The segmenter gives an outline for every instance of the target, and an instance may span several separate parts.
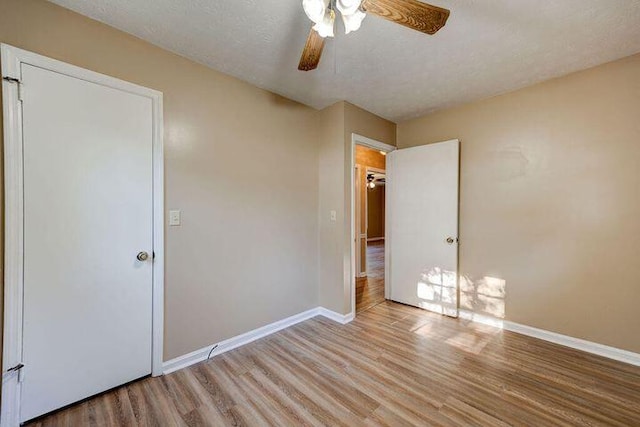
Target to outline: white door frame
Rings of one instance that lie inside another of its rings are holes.
[[[22,126],[22,112],[20,96],[21,86],[21,64],[26,64],[152,99],[153,108],[153,238],[152,333],[152,376],[162,375],[164,306],[164,184],[163,125],[163,93],[84,69],[1,43],[0,48],[2,71],[4,142],[5,235],[4,310],[2,373],[2,406],[0,414],[0,426],[18,426],[21,398],[21,371],[6,372],[22,362],[23,253],[24,217]]]
[[[349,225],[349,234],[351,242],[350,247],[350,265],[349,284],[351,291],[351,310],[348,316],[351,318],[355,317],[356,311],[356,281],[355,277],[358,270],[356,266],[356,250],[355,246],[356,236],[356,219],[354,202],[355,200],[355,181],[353,172],[355,168],[355,155],[356,145],[360,145],[388,153],[397,149],[394,145],[387,144],[352,132],[351,141],[350,159],[349,163],[351,172],[350,193],[349,206],[350,204],[351,219]],[[388,279],[387,275],[389,263],[388,253],[388,245],[385,244],[385,299],[388,297],[386,284]],[[385,226],[385,243],[387,242],[387,229]],[[388,175],[384,178],[388,179]]]
[[[355,212],[355,227],[354,238],[359,244],[361,236],[361,227],[362,229],[361,219],[358,214],[360,213],[362,208],[361,199],[361,185],[362,183],[360,178],[361,172],[360,166],[356,164],[354,170],[356,175],[354,179],[354,198],[355,202],[354,206]],[[355,250],[355,264],[356,270],[355,270],[357,277],[366,277],[366,268],[363,273],[362,267],[361,252],[360,250]]]

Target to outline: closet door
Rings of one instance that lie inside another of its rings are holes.
[[[151,99],[33,66],[22,64],[23,100],[24,202],[24,278],[23,377],[20,420],[25,421],[151,373],[152,345],[152,252],[153,245],[152,174],[152,135],[153,115]]]

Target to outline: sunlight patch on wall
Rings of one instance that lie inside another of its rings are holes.
[[[466,275],[460,275],[460,308],[466,310],[485,315],[501,319],[505,317],[506,280],[500,278],[485,276],[475,280]]]

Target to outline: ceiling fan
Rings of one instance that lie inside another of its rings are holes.
[[[367,14],[372,14],[427,34],[432,35],[444,26],[450,14],[449,10],[424,3],[417,0],[302,0],[304,11],[314,24],[307,39],[298,68],[302,71],[309,71],[317,68],[325,43],[325,37],[334,37],[334,25],[337,11],[341,14],[345,28],[346,33],[359,29],[363,20]]]

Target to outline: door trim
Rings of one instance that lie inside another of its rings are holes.
[[[364,236],[366,242],[380,240],[384,240],[384,237],[374,238],[369,238],[368,225],[368,215],[369,211],[368,204],[369,195],[368,197],[368,190],[365,194],[365,207],[366,211],[365,218],[365,228],[366,232]],[[384,174],[386,180],[386,169],[382,169],[373,167],[365,167],[365,176],[369,174],[370,172]],[[368,264],[365,264],[367,267],[368,269]],[[386,209],[386,202],[385,207]]]
[[[356,216],[354,203],[355,199],[355,179],[353,171],[355,170],[355,155],[356,145],[361,145],[388,153],[398,149],[394,146],[355,133],[351,133],[351,141],[349,167],[351,179],[350,180],[350,196],[348,204],[351,218],[350,218],[348,234],[350,239],[350,252],[349,257],[350,261],[349,278],[349,282],[344,286],[349,286],[351,297],[350,305],[351,309],[348,315],[354,319],[356,312],[356,280],[355,278],[357,269],[356,258],[356,249],[355,245],[356,239]],[[385,244],[385,296],[386,298],[389,261],[387,246]],[[387,228],[385,225],[385,238],[387,238]]]
[[[382,240],[383,242],[386,238],[382,237],[371,239],[367,236],[369,235],[368,228],[368,218],[369,214],[368,199],[369,199],[368,192],[368,187],[365,191],[365,200],[364,205],[365,215],[364,213],[365,221],[365,231],[360,237],[365,240],[365,270],[361,273],[361,277],[367,277],[368,271],[369,266],[366,259],[366,255],[368,247],[366,246],[369,241]],[[386,169],[382,169],[373,167],[366,166],[365,169],[365,177],[371,172],[384,174],[386,180]],[[386,291],[387,286],[385,281],[385,298],[387,298]],[[385,213],[386,211],[386,196],[385,198]],[[355,252],[360,253],[360,249]],[[386,229],[386,223],[385,225],[385,231]],[[385,216],[386,219],[386,213]]]
[[[354,211],[355,219],[355,231],[352,236],[355,240],[355,246],[357,247],[360,243],[362,224],[361,226],[360,212],[362,208],[360,199],[361,199],[360,189],[361,185],[360,174],[360,166],[356,164],[354,170],[355,175],[354,180],[354,196],[355,202],[354,206],[355,212]],[[362,277],[362,269],[361,250],[355,250],[355,271],[358,277]],[[365,274],[366,276],[366,269]]]
[[[24,217],[22,130],[22,113],[19,84],[2,79],[4,134],[5,245],[3,353],[2,362],[2,401],[0,415],[0,426],[18,426],[21,398],[20,372],[7,372],[8,369],[22,362],[23,250]],[[27,64],[151,99],[153,107],[153,245],[154,259],[152,273],[152,376],[162,375],[163,355],[164,293],[164,165],[163,142],[163,93],[52,59],[5,44],[0,44],[2,77],[21,78],[21,64]]]

